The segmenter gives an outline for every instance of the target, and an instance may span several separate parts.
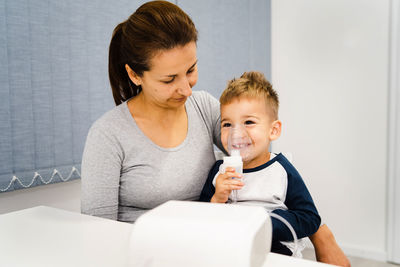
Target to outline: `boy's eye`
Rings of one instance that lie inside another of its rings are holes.
[[[246,120],[245,123],[245,125],[250,125],[255,124],[255,122],[250,120]]]
[[[231,127],[231,123],[223,123],[222,127]]]

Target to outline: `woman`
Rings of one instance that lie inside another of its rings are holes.
[[[82,213],[123,221],[132,222],[145,212],[168,200],[197,200],[209,170],[215,161],[213,144],[220,147],[219,102],[206,92],[192,92],[192,88],[197,82],[197,59],[196,52],[197,30],[188,15],[175,5],[165,1],[154,1],[142,5],[127,20],[116,27],[110,44],[109,59],[109,76],[115,102],[117,106],[94,123],[89,132],[82,161]],[[343,262],[347,260],[335,242],[328,228],[323,225],[312,240],[320,255],[335,256]],[[336,260],[330,263],[342,263]]]

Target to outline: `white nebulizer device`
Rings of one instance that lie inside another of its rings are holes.
[[[229,167],[234,168],[236,173],[243,174],[243,163],[242,158],[240,154],[240,150],[233,150],[230,152],[231,156],[229,156],[223,157],[223,163],[220,167],[220,173],[224,173],[226,168]],[[230,197],[233,203],[237,202],[237,190],[232,190]]]
[[[242,157],[239,150],[232,150],[230,154],[232,155],[223,157],[223,164],[225,168],[224,169],[227,167],[231,167],[234,168],[237,173],[242,174],[243,172],[243,164]]]
[[[203,267],[218,267],[222,266],[237,267],[264,267],[271,247],[272,233],[272,221],[262,206],[226,205],[192,201],[168,201],[142,215],[134,222],[130,238],[127,262],[129,267],[174,267],[178,266]],[[232,240],[232,232],[236,242],[226,242]]]

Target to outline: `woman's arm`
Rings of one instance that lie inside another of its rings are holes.
[[[328,226],[324,224],[319,228],[317,232],[309,237],[314,247],[317,261],[340,266],[351,267],[350,262],[341,249],[338,245],[333,235]]]
[[[118,206],[119,186],[122,161],[117,149],[117,144],[102,131],[96,127],[92,127],[88,135],[86,142],[82,160],[81,183],[81,213],[117,220],[118,218]]]

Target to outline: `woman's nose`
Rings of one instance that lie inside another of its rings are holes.
[[[178,91],[181,95],[189,97],[192,93],[192,91],[191,87],[192,87],[188,79],[184,77],[179,85]]]

